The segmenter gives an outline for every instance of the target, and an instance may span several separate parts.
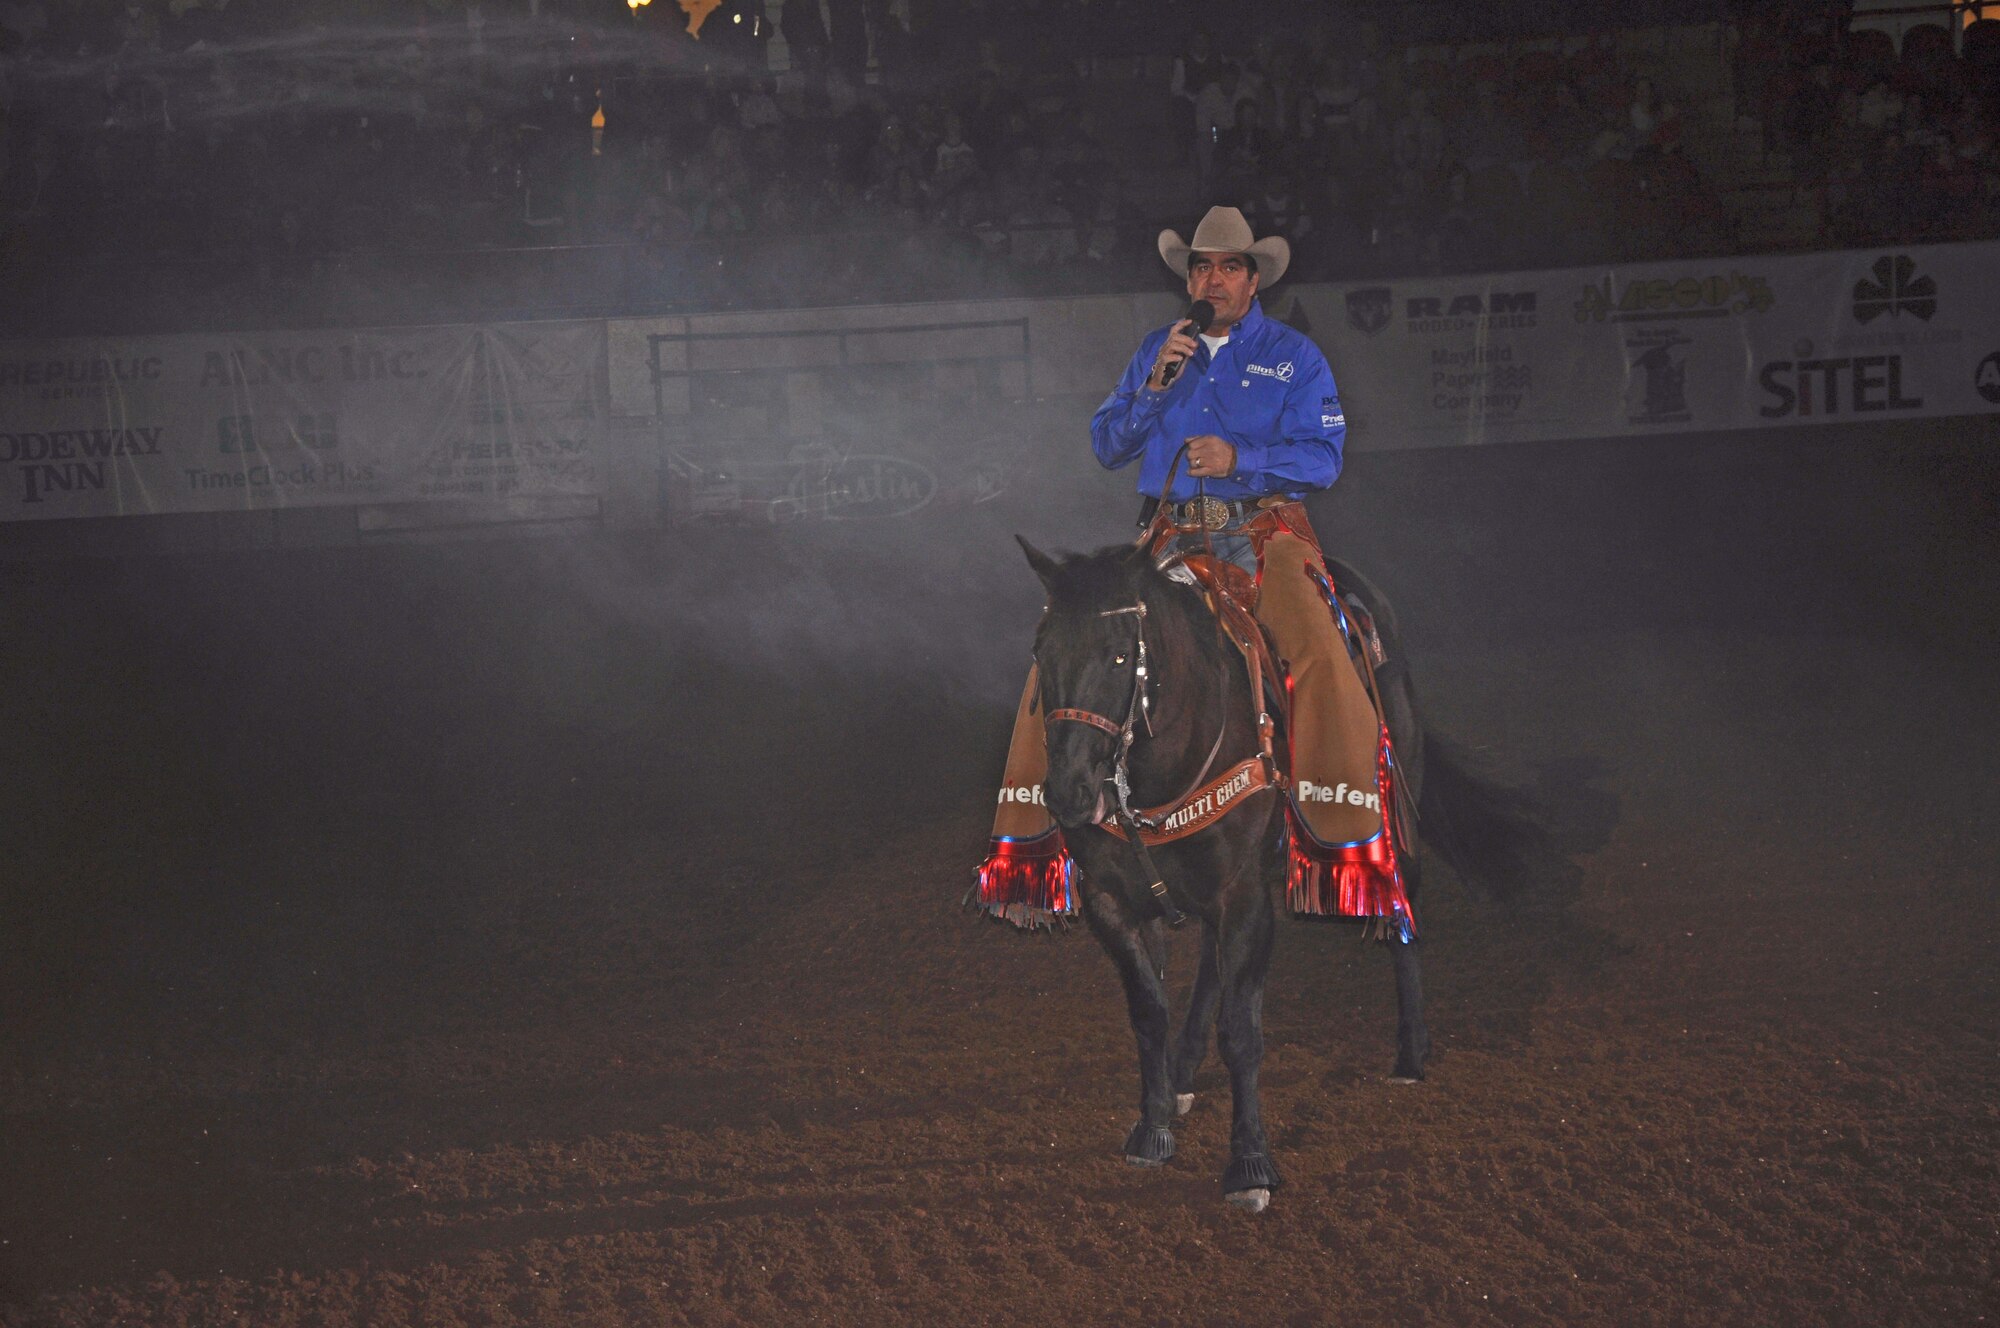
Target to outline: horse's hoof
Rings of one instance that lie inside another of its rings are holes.
[[[1192,1093],[1176,1094],[1176,1116],[1187,1116],[1191,1110],[1196,1096]]]
[[[1261,1213],[1267,1209],[1270,1203],[1270,1190],[1263,1186],[1225,1193],[1225,1202],[1246,1212],[1254,1214]]]
[[[1388,1082],[1401,1085],[1413,1085],[1423,1083],[1423,1078],[1422,1074],[1412,1075],[1399,1073],[1388,1076]]]
[[[1161,1166],[1174,1156],[1175,1146],[1171,1131],[1164,1127],[1152,1127],[1142,1120],[1135,1125],[1124,1146],[1125,1159],[1130,1165],[1149,1168]]]
[[[1264,1197],[1252,1211],[1260,1211],[1268,1201],[1268,1192],[1280,1186],[1279,1172],[1268,1157],[1262,1154],[1243,1154],[1232,1159],[1223,1176],[1222,1185],[1227,1200],[1241,1208],[1249,1205],[1238,1196],[1264,1192]]]

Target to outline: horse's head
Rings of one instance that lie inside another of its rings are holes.
[[[1073,829],[1105,819],[1116,804],[1109,783],[1119,755],[1120,732],[1144,695],[1139,671],[1142,631],[1158,651],[1161,624],[1141,608],[1161,600],[1160,590],[1173,584],[1156,570],[1144,548],[1117,546],[1055,560],[1021,539],[1028,561],[1048,591],[1048,605],[1037,631],[1035,644],[1041,712],[1045,716],[1048,765],[1043,791],[1051,815],[1064,828]],[[1059,711],[1078,712],[1087,718],[1048,719]]]

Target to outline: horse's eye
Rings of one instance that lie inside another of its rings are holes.
[[[1127,661],[1127,657],[1124,653],[1120,653],[1115,656],[1114,665],[1123,666]]]

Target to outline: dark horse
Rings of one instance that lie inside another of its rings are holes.
[[[1138,853],[1124,840],[1093,827],[1116,814],[1114,783],[1123,746],[1131,807],[1161,806],[1184,794],[1205,770],[1223,770],[1259,752],[1257,713],[1241,657],[1222,633],[1199,592],[1161,572],[1143,547],[1122,546],[1056,561],[1022,541],[1028,560],[1048,590],[1048,605],[1034,642],[1047,744],[1046,802],[1079,869],[1083,916],[1119,970],[1139,1048],[1142,1111],[1123,1148],[1133,1165],[1159,1166],[1174,1155],[1172,1121],[1192,1107],[1194,1081],[1213,1031],[1234,1092],[1230,1158],[1221,1181],[1228,1202],[1262,1212],[1280,1181],[1260,1112],[1258,1078],[1263,1049],[1261,1006],[1275,932],[1274,898],[1285,869],[1283,801],[1276,788],[1261,788],[1223,819],[1197,834],[1150,849],[1169,899],[1159,901]],[[1394,1079],[1419,1081],[1429,1049],[1415,941],[1391,934],[1400,1013]],[[1394,668],[1377,673],[1406,796],[1416,805],[1423,792],[1425,746],[1407,670]],[[1178,912],[1199,920],[1203,930],[1201,958],[1185,1023],[1173,1037],[1165,984],[1166,924]],[[1403,659],[1390,607],[1352,569],[1328,560],[1342,594],[1358,594],[1372,614],[1390,660]],[[1420,869],[1417,845],[1399,845],[1406,889],[1415,897]],[[1125,721],[1122,731],[1094,722],[1064,722],[1058,711]]]

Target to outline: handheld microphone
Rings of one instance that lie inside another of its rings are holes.
[[[1192,322],[1192,330],[1197,336],[1205,332],[1212,323],[1216,312],[1212,304],[1206,300],[1195,300],[1180,320]],[[1187,361],[1182,360],[1168,365],[1162,372],[1162,391],[1171,386]]]

